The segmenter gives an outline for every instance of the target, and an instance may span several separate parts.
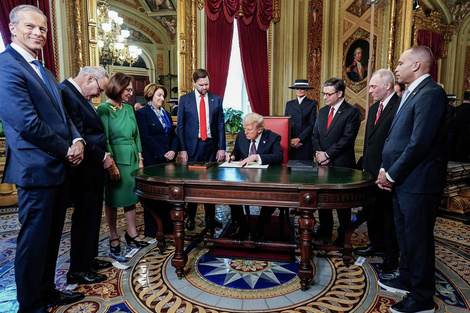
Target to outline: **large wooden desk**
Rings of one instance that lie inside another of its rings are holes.
[[[226,239],[204,237],[207,229],[184,249],[185,230],[183,209],[186,202],[201,203],[250,205],[261,206],[300,208],[301,216],[299,220],[300,240],[297,245],[301,250],[301,260],[298,267],[298,275],[301,281],[302,290],[307,290],[313,277],[312,258],[312,232],[315,222],[313,215],[314,209],[341,209],[361,206],[372,201],[372,188],[375,182],[370,174],[356,170],[337,167],[319,167],[317,171],[293,170],[285,166],[271,166],[267,169],[220,168],[216,165],[206,169],[189,169],[187,165],[171,163],[151,166],[134,172],[133,176],[136,180],[136,192],[145,208],[152,205],[150,200],[161,200],[170,202],[173,206],[171,216],[174,226],[175,253],[172,262],[180,279],[183,275],[188,253],[202,240],[210,242],[226,242]],[[283,246],[283,243],[232,240],[233,242],[247,247],[268,246]],[[343,261],[347,264],[352,263],[350,238],[352,231],[351,228],[346,236],[346,242],[343,248]],[[165,245],[163,233],[158,232],[157,237],[160,249],[164,249]],[[161,231],[161,222],[153,209],[159,227]],[[327,246],[319,248],[332,249],[338,247]]]

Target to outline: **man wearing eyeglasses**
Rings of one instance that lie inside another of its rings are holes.
[[[98,251],[99,234],[102,212],[105,169],[114,165],[106,146],[106,138],[103,124],[94,106],[90,101],[92,98],[99,97],[107,86],[109,81],[108,74],[104,68],[97,66],[93,67],[87,66],[80,71],[77,77],[64,80],[60,85],[63,101],[67,111],[79,132],[86,141],[84,161],[78,166],[73,169],[71,183],[71,197],[74,207],[72,218],[70,262],[70,268],[67,274],[67,283],[93,284],[106,280],[108,276],[93,271],[113,266],[110,262],[102,260],[96,258]]]
[[[323,85],[323,95],[326,105],[319,110],[317,120],[314,127],[312,139],[316,158],[319,165],[328,166],[336,166],[354,168],[356,164],[355,160],[354,145],[359,129],[361,121],[361,117],[358,109],[344,100],[345,85],[343,80],[336,78],[329,78]],[[320,227],[316,232],[316,236],[331,238],[333,226],[333,216],[331,210],[319,210]],[[337,211],[340,224],[338,231],[338,235],[334,243],[336,245],[343,245],[346,228],[350,221],[351,209],[342,209]]]

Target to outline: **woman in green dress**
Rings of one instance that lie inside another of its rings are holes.
[[[110,231],[110,249],[112,253],[120,253],[119,238],[116,227],[117,217],[117,208],[123,206],[128,226],[128,228],[125,234],[125,239],[128,244],[134,243],[138,247],[144,247],[149,244],[142,240],[137,233],[136,226],[136,204],[139,198],[134,193],[135,181],[131,175],[133,171],[144,166],[141,151],[142,151],[139,133],[133,107],[126,103],[129,99],[133,92],[131,77],[122,73],[117,73],[112,76],[106,89],[104,94],[110,99],[98,106],[98,113],[104,124],[107,140],[107,146],[115,165],[110,168],[108,174],[105,178],[105,213]]]

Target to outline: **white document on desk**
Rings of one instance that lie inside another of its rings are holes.
[[[264,165],[256,162],[252,162],[244,166],[240,166],[241,161],[234,161],[230,162],[225,162],[219,165],[219,167],[234,168],[242,168],[261,169],[265,169],[269,167],[269,164]]]

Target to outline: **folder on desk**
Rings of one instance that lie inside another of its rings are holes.
[[[314,171],[318,169],[318,164],[312,160],[289,160],[287,164],[285,165],[288,167],[292,170],[303,170]]]

